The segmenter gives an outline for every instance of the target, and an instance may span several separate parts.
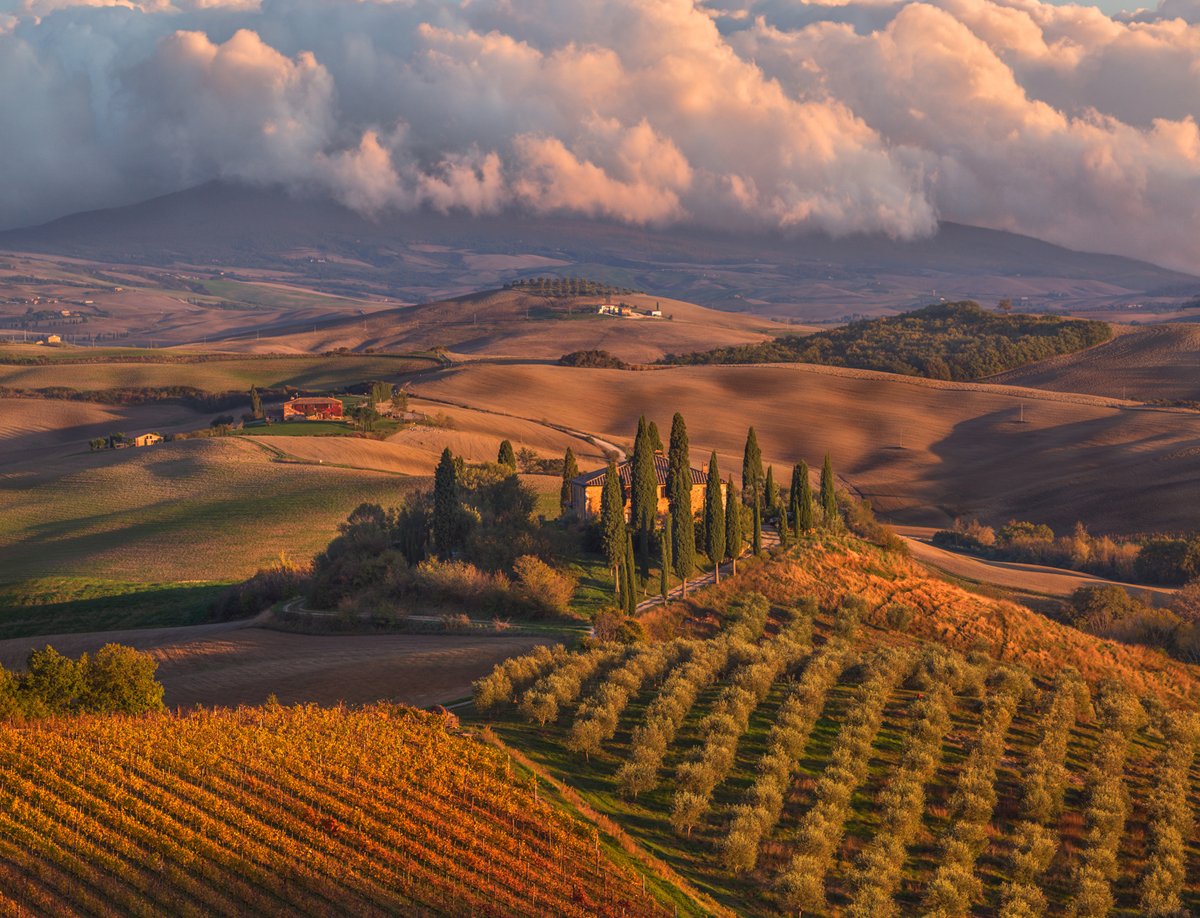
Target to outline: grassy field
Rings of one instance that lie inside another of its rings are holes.
[[[79,390],[182,386],[213,392],[247,390],[252,386],[271,388],[332,389],[375,380],[394,380],[401,375],[432,366],[432,361],[422,358],[373,355],[360,357],[350,356],[325,357],[317,356],[223,359],[192,363],[117,362],[36,366],[0,365],[0,386],[25,389],[64,387]]]
[[[780,818],[765,836],[753,867],[735,872],[723,862],[723,847],[754,783],[760,779],[781,711],[815,654],[773,682],[737,729],[736,748],[697,824],[685,832],[672,823],[680,786],[714,734],[729,723],[726,713],[710,719],[752,656],[731,659],[714,682],[703,686],[667,747],[654,787],[631,798],[621,791],[619,768],[633,757],[636,730],[678,666],[640,685],[620,712],[614,734],[585,756],[567,745],[579,713],[610,679],[614,667],[601,668],[561,701],[558,717],[541,727],[504,702],[484,717],[503,741],[525,754],[720,905],[744,915],[796,914],[785,905],[779,880],[802,845],[831,845],[830,854],[812,863],[823,903],[805,905],[803,915],[844,915],[872,873],[861,859],[869,847],[895,829],[894,816],[907,826],[895,865],[895,886],[886,896],[900,914],[929,914],[932,882],[948,861],[946,840],[972,838],[967,876],[979,878],[979,887],[951,884],[953,895],[965,893],[969,914],[996,914],[1006,898],[1035,752],[1046,730],[1055,677],[1075,666],[1094,694],[1110,676],[1124,683],[1129,699],[1149,696],[1193,709],[1200,699],[1200,671],[1162,657],[1081,635],[1008,603],[973,596],[921,573],[918,566],[849,539],[808,543],[786,559],[782,555],[694,598],[689,608],[695,621],[731,610],[733,601],[758,591],[770,601],[770,623],[757,651],[766,654],[802,596],[818,600],[821,610],[814,619],[816,652],[834,642],[832,609],[843,595],[863,596],[870,610],[856,630],[830,689],[821,693],[800,751],[790,761]],[[956,682],[939,697],[947,720],[934,737],[929,775],[920,781],[919,814],[885,811],[886,792],[905,766],[918,712],[939,685],[899,678],[879,698],[878,724],[865,729],[865,749],[845,759],[851,732],[847,725],[867,702],[861,687],[871,671],[865,664],[881,647],[917,649],[940,644],[988,669],[997,657],[1033,669],[1035,693],[1016,692],[1010,723],[996,713],[1004,705],[978,681]],[[1055,847],[1035,883],[1047,897],[1049,914],[1062,914],[1080,890],[1076,869],[1096,845],[1090,809],[1097,778],[1091,768],[1105,737],[1100,708],[1076,707],[1065,730],[1063,811],[1043,824]],[[1111,886],[1116,915],[1143,914],[1144,877],[1156,854],[1147,841],[1164,827],[1155,824],[1164,730],[1157,699],[1137,726],[1119,739],[1121,782],[1129,793],[1128,810],[1118,829],[1118,869]],[[1200,846],[1191,828],[1184,832],[1182,914],[1200,909]],[[955,796],[969,767],[984,775],[996,799],[985,805],[983,823],[967,828],[976,810],[961,808]],[[906,632],[889,628],[881,612],[889,600],[910,605],[915,613]],[[1181,791],[1187,811],[1195,806],[1200,769],[1192,758]],[[862,767],[844,798],[828,789],[846,779],[847,760]],[[998,724],[998,751],[990,761],[982,750],[990,724]],[[536,683],[518,684],[515,698]]]
[[[226,300],[249,305],[277,309],[314,309],[318,308],[343,310],[358,305],[377,305],[347,298],[325,296],[317,293],[266,284],[248,283],[227,279],[210,279],[203,282],[205,289],[214,296]]]
[[[276,437],[337,436],[345,437],[356,433],[354,428],[349,422],[325,421],[304,421],[266,425],[258,427],[247,427],[238,432],[238,436],[261,437],[265,436]]]
[[[211,606],[226,584],[205,582],[173,583],[117,581],[77,577],[47,577],[13,583],[0,583],[0,639],[29,635],[191,625],[209,621]]]
[[[249,438],[230,437],[163,444],[153,448],[68,457],[6,474],[0,496],[0,581],[19,581],[46,576],[76,576],[151,582],[237,579],[284,555],[296,560],[306,559],[325,546],[349,511],[365,500],[391,506],[401,502],[410,480],[394,475],[359,470],[276,463]]]

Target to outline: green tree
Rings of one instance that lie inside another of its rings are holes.
[[[666,451],[658,428],[654,421],[650,421],[647,427],[647,430],[651,445],[655,452],[662,453]]]
[[[497,460],[498,464],[509,467],[515,471],[517,466],[516,457],[512,443],[507,438],[500,443]]]
[[[813,497],[809,472],[807,464],[802,461],[796,466],[799,483],[799,491],[794,500],[794,516],[795,530],[798,537],[802,533],[811,531],[815,527]]]
[[[625,595],[625,609],[627,615],[634,616],[636,612],[640,587],[634,556],[632,532],[626,529],[624,561],[626,590]]]
[[[695,527],[691,500],[692,486],[687,429],[682,415],[676,412],[673,419],[668,460],[668,491],[673,532],[672,556],[674,572],[682,580],[682,591],[685,596],[687,581],[693,573],[695,564]]]
[[[396,389],[391,398],[391,405],[393,413],[402,415],[408,412],[408,395],[406,391],[402,389]]]
[[[125,646],[109,643],[92,656],[81,659],[83,689],[81,701],[84,708],[93,712],[139,714],[163,709],[164,688],[156,677],[157,663],[150,655]]]
[[[458,477],[455,459],[449,448],[444,448],[435,472],[434,489],[433,537],[437,551],[444,557],[449,557],[455,547],[455,540],[459,510]]]
[[[725,542],[726,552],[732,563],[732,573],[736,575],[736,563],[742,552],[744,540],[739,496],[731,474],[727,483],[725,507]]]
[[[725,555],[725,512],[722,494],[722,482],[718,467],[717,455],[714,450],[711,454],[705,489],[705,522],[704,527],[706,552],[713,563],[715,581],[719,582],[719,570],[721,562]]]
[[[767,466],[764,489],[764,506],[768,511],[773,511],[779,503],[780,496],[778,486],[774,479],[773,466]]]
[[[835,480],[830,455],[826,453],[822,469],[820,485],[820,498],[826,527],[833,528],[839,518],[835,487]]]
[[[748,431],[744,452],[742,475],[742,497],[747,505],[761,502],[764,473],[763,474],[762,455],[759,446],[755,429],[752,425]]]
[[[568,511],[572,504],[573,493],[572,482],[580,473],[578,464],[572,449],[568,447],[564,455],[562,482],[560,492],[560,508],[564,513]]]
[[[392,401],[394,393],[394,386],[390,383],[381,381],[377,381],[372,384],[369,398],[369,402],[373,407],[383,405]]]
[[[255,419],[261,419],[264,415],[263,406],[260,394],[255,386],[251,386],[249,394],[250,395],[251,413]]]
[[[650,535],[654,527],[657,515],[658,492],[657,477],[652,444],[644,415],[639,419],[631,465],[631,503],[630,522],[639,539],[639,551],[644,562],[648,562]]]
[[[79,663],[64,656],[48,644],[44,649],[31,651],[27,659],[26,673],[22,679],[22,690],[29,700],[28,708],[35,713],[57,713],[69,710],[81,696],[83,689],[83,679],[82,668]]]
[[[672,536],[672,517],[668,514],[664,520],[663,528],[660,533],[661,564],[660,577],[660,591],[664,605],[668,600],[670,585],[670,576],[672,564],[671,552]]]
[[[620,592],[618,573],[623,558],[625,526],[623,490],[616,463],[610,460],[605,476],[601,498],[601,516],[600,523],[604,552],[610,568],[613,572],[615,592]]]
[[[0,665],[0,721],[18,716],[23,713],[25,707],[22,702],[19,680],[14,674]]]
[[[756,501],[752,506],[752,543],[753,553],[757,556],[762,555],[762,512],[761,505]]]
[[[775,508],[775,511],[778,522],[778,530],[781,546],[787,548],[789,544],[791,535],[791,527],[789,521],[788,509],[781,496]]]

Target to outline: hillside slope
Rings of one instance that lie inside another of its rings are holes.
[[[0,909],[47,914],[286,914],[331,915],[431,914],[523,915],[665,915],[634,876],[604,858],[592,831],[540,798],[532,786],[512,773],[506,757],[476,741],[463,738],[443,718],[385,705],[355,710],[265,707],[140,718],[90,717],[0,728]]]

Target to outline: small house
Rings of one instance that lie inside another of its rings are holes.
[[[589,519],[599,515],[601,511],[601,497],[607,469],[601,469],[594,472],[583,474],[573,479],[571,506],[574,513],[581,519]],[[669,509],[666,487],[669,464],[667,456],[657,451],[654,458],[657,483],[658,515],[665,515]],[[702,510],[708,475],[706,470],[690,468],[692,512],[696,513]],[[616,466],[621,481],[626,519],[630,516],[632,480],[632,460],[627,460]],[[726,496],[726,484],[722,483],[722,495]]]
[[[62,342],[61,336],[54,334],[47,335],[46,342],[47,345],[60,345]]]
[[[300,420],[341,420],[343,416],[343,403],[340,399],[329,397],[304,397],[291,399],[283,404],[283,421]]]
[[[158,433],[152,432],[136,436],[131,439],[135,447],[142,447],[155,445],[162,442],[164,438]]]

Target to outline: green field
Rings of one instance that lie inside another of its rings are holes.
[[[280,558],[307,559],[326,545],[351,509],[365,501],[397,506],[412,483],[400,476],[350,469],[279,463],[249,439],[231,437],[180,441],[145,450],[127,450],[71,457],[23,473],[0,492],[0,583],[52,576],[67,576],[148,582],[237,580]]]
[[[31,635],[151,627],[166,627],[199,624],[209,619],[211,606],[226,586],[222,583],[149,583],[74,577],[49,577],[0,585],[0,639]]]
[[[287,309],[334,309],[345,310],[354,306],[379,306],[366,301],[328,296],[296,290],[288,290],[257,284],[225,279],[210,279],[202,283],[209,294],[223,299],[260,307]]]
[[[189,362],[162,362],[65,363],[57,365],[0,365],[0,387],[34,390],[61,387],[82,391],[129,388],[189,387],[209,392],[248,390],[250,386],[265,388],[291,387],[309,390],[328,390],[376,380],[392,381],[405,374],[431,366],[431,359],[418,357],[370,355],[361,357],[351,356],[245,357]]]

